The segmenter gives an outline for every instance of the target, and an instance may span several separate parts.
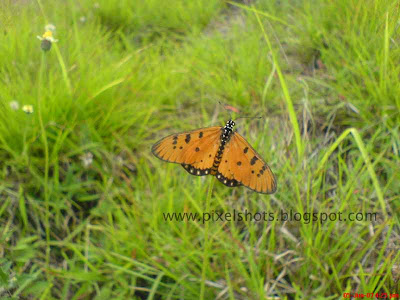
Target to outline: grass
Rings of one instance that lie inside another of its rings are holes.
[[[359,2],[351,0],[325,1],[254,1],[249,4],[215,1],[137,1],[6,1],[0,4],[0,214],[0,297],[7,299],[276,299],[337,299],[345,293],[400,293],[399,201],[400,197],[400,132],[398,3],[393,0]],[[242,187],[230,189],[208,177],[189,176],[181,167],[158,160],[150,152],[151,145],[165,135],[191,129],[221,124],[230,117],[217,102],[222,101],[241,110],[236,116],[263,115],[263,120],[238,119],[238,129],[270,165],[278,180],[278,192],[269,196],[254,193]],[[360,221],[319,220],[285,221],[276,219],[265,221],[164,221],[165,213],[232,213],[308,213],[364,216]],[[48,52],[42,52],[38,38],[48,23],[56,25],[55,38],[59,40]],[[33,114],[27,114],[21,109],[23,105],[33,105]],[[370,213],[376,213],[376,220],[366,219]],[[17,101],[19,108],[11,107],[11,101]]]

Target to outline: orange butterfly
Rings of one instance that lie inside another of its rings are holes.
[[[232,130],[235,125],[234,121],[229,120],[224,127],[219,126],[204,128],[186,132],[171,135],[164,138],[153,145],[152,152],[158,158],[165,161],[181,164],[190,174],[199,176],[208,175],[214,175],[221,182],[229,187],[234,187],[243,185],[259,193],[271,194],[275,192],[277,187],[275,177],[271,170],[261,157],[241,135]]]

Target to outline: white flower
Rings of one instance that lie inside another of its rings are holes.
[[[29,114],[33,113],[33,106],[31,105],[24,105],[22,108],[22,109],[25,113]]]
[[[11,109],[15,111],[19,109],[19,103],[15,100],[11,101],[9,104]]]
[[[47,24],[45,27],[45,31],[50,31],[54,33],[56,29],[55,25],[51,24]]]
[[[86,17],[85,16],[81,16],[80,19],[79,19],[81,23],[85,23],[86,21]]]
[[[84,167],[86,168],[90,166],[92,164],[93,160],[93,154],[90,152],[89,152],[85,153],[86,154],[80,156],[81,161],[82,161]]]

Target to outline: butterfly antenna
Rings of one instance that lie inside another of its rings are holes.
[[[265,117],[262,116],[243,116],[236,119],[237,120],[246,118],[255,119],[261,119]]]

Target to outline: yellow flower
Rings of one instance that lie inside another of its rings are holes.
[[[25,113],[29,114],[33,113],[33,106],[31,105],[24,105],[22,108],[22,109]]]
[[[53,37],[53,33],[55,29],[54,25],[51,26],[53,26],[51,29],[49,25],[47,25],[46,28],[46,30],[42,36],[37,36],[38,39],[42,41],[41,46],[42,50],[47,51],[51,49],[52,43],[55,43],[59,41]]]
[[[41,36],[37,36],[38,39],[43,41],[44,40],[50,41],[51,43],[55,43],[59,41],[53,37],[53,32],[49,30],[48,31],[44,31],[46,32]]]

